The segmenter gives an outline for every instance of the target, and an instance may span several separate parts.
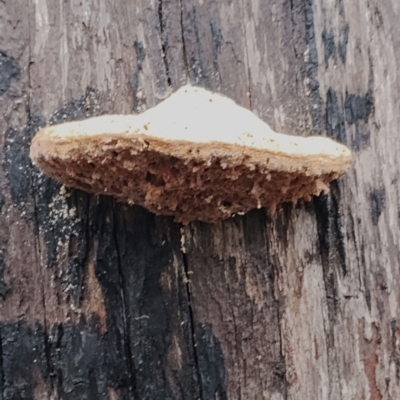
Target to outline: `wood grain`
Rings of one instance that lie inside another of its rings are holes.
[[[51,0],[0,2],[0,399],[317,399],[400,399],[399,305],[400,301],[399,236],[399,128],[400,7],[397,0],[307,0],[261,1],[201,0],[136,2],[104,0],[61,1]],[[140,208],[115,205],[112,200],[62,188],[33,169],[28,157],[30,139],[41,126],[103,114],[140,112],[155,105],[187,82],[220,92],[253,111],[276,131],[306,136],[314,134],[332,137],[353,148],[354,158],[352,172],[331,185],[331,194],[315,198],[311,204],[283,205],[272,218],[264,209],[214,225],[193,223],[183,229],[166,217],[156,217]]]

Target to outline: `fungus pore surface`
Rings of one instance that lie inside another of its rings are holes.
[[[108,115],[47,127],[38,132],[32,142],[30,154],[35,165],[44,173],[68,186],[81,189],[91,193],[110,195],[121,201],[142,206],[159,215],[174,215],[176,221],[187,223],[194,220],[213,222],[227,218],[236,213],[244,213],[255,208],[266,207],[273,211],[279,202],[295,202],[300,199],[310,200],[311,196],[328,190],[328,183],[343,174],[349,169],[351,162],[351,153],[348,148],[327,138],[319,137],[298,137],[276,133],[264,122],[249,111],[225,97],[197,87],[185,86],[156,106],[139,115]]]

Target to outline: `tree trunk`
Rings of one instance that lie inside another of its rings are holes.
[[[400,253],[399,142],[400,111],[400,8],[398,0],[245,0],[119,1],[115,0],[0,0],[0,399],[272,399],[400,399]],[[262,209],[215,224],[193,223],[184,228],[168,217],[157,217],[139,207],[129,207],[106,197],[98,197],[63,187],[33,169],[28,156],[30,140],[41,126],[108,113],[138,113],[155,105],[188,81],[226,95],[255,113],[277,131],[298,135],[325,135],[351,146],[355,160],[350,173],[332,184],[330,193],[296,205],[282,205],[273,217]]]

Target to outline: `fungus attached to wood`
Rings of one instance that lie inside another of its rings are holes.
[[[276,133],[265,123],[248,110],[236,104],[230,99],[197,87],[185,86],[155,107],[139,115],[108,115],[44,128],[33,138],[30,154],[35,165],[47,175],[67,185],[93,193],[111,195],[120,201],[141,205],[158,215],[174,215],[176,220],[185,223],[195,220],[211,222],[227,218],[236,213],[244,213],[254,208],[267,207],[272,210],[281,202],[295,202],[299,199],[310,200],[311,196],[328,190],[328,183],[346,172],[351,165],[351,152],[344,146],[324,137],[297,137]]]

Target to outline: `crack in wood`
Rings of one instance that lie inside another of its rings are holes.
[[[118,241],[118,232],[117,219],[115,203],[114,200],[112,205],[113,227],[113,232],[115,247],[117,258],[117,266],[119,279],[120,291],[122,310],[122,314],[124,326],[124,346],[127,369],[129,380],[129,388],[128,388],[130,396],[133,397],[136,392],[136,381],[132,362],[133,358],[131,346],[131,335],[129,322],[128,320],[129,316],[127,312],[126,299],[124,288],[122,265],[121,254]]]
[[[162,57],[166,74],[168,86],[172,86],[171,79],[169,73],[169,67],[167,57],[167,51],[168,45],[166,36],[164,27],[165,28],[164,24],[165,24],[163,12],[163,0],[158,0],[158,15],[160,34],[161,45]]]
[[[180,26],[181,34],[182,48],[183,58],[185,69],[186,75],[189,76],[189,66],[187,56],[187,51],[185,42],[184,31],[184,25],[183,8],[184,10],[183,4],[183,0],[180,0]]]
[[[195,319],[191,302],[192,302],[192,297],[190,287],[190,278],[188,262],[186,254],[181,250],[182,261],[184,269],[186,290],[187,296],[189,317],[190,325],[190,329],[192,341],[192,348],[195,365],[196,376],[198,381],[200,395],[200,399],[204,400],[201,376],[199,362],[199,358],[197,350],[196,336],[195,331]]]

